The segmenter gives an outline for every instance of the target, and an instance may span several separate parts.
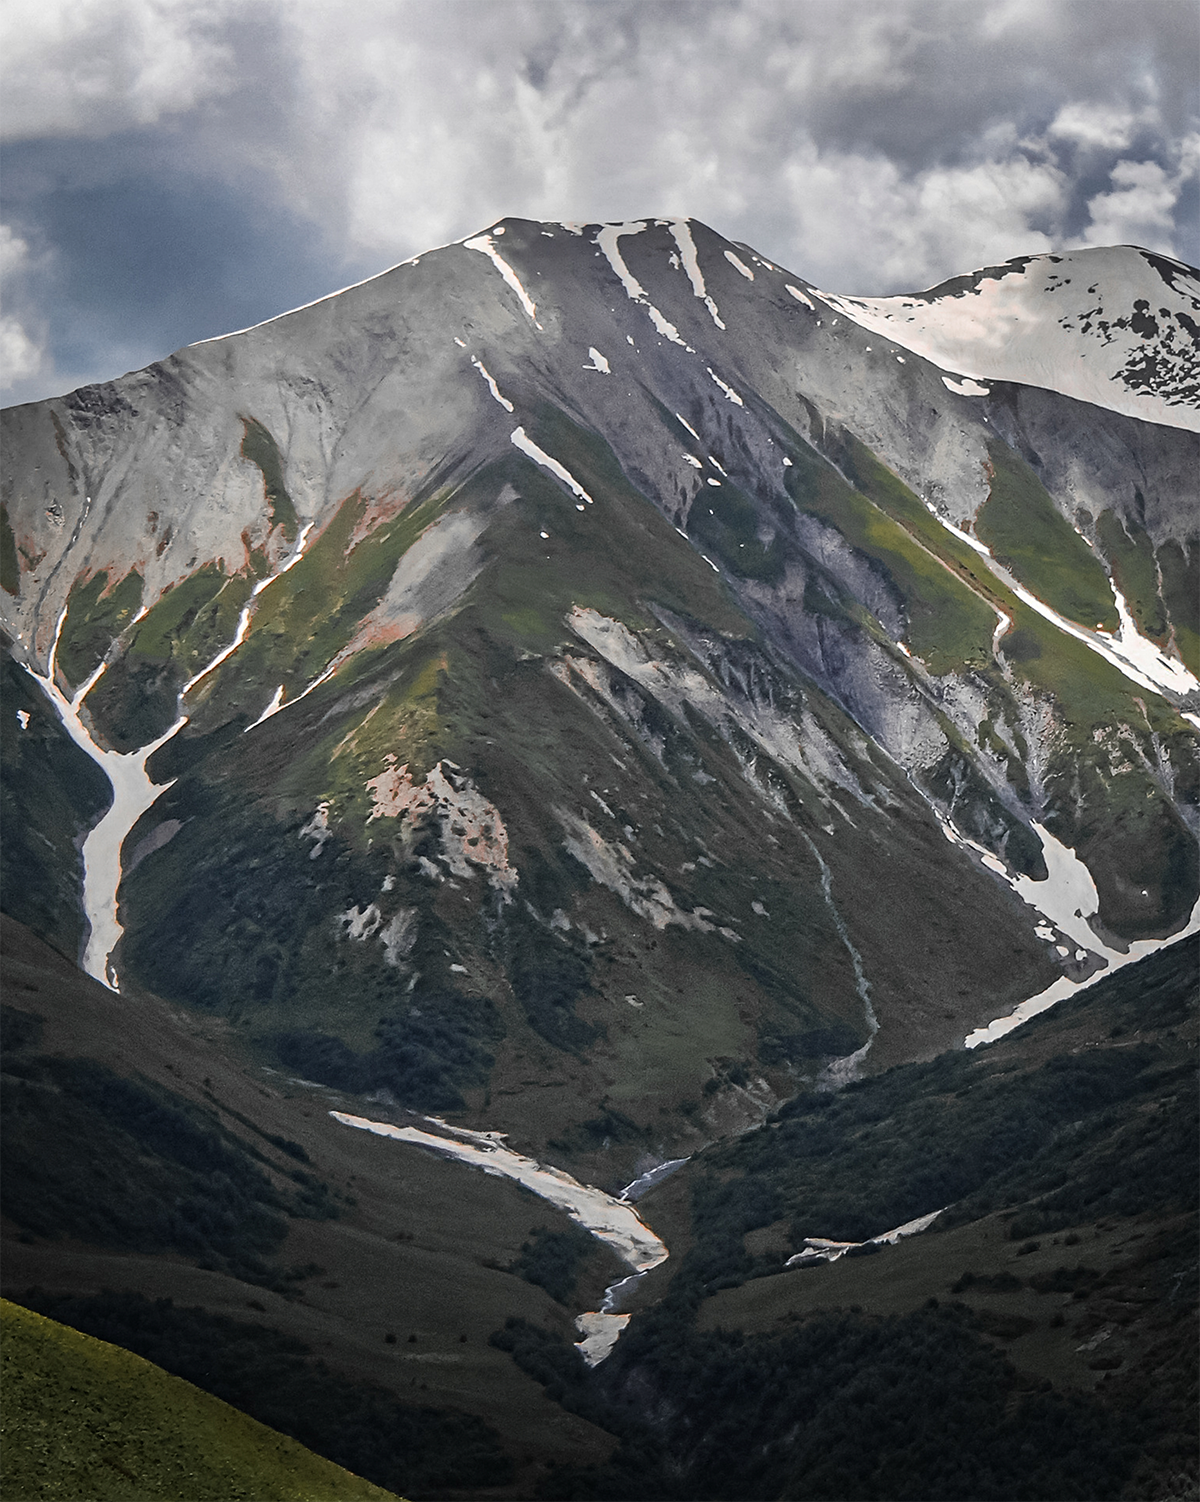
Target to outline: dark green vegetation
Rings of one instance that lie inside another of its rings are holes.
[[[590,1234],[576,1227],[566,1231],[556,1231],[547,1226],[537,1226],[531,1233],[531,1240],[522,1243],[520,1256],[510,1264],[509,1270],[531,1283],[541,1286],[560,1303],[567,1303],[575,1291],[581,1265],[592,1255],[595,1243]]]
[[[175,1251],[254,1282],[285,1286],[283,1274],[262,1260],[278,1250],[286,1235],[288,1214],[318,1216],[337,1214],[326,1186],[295,1165],[281,1171],[259,1152],[222,1130],[215,1115],[152,1083],[121,1077],[94,1060],[57,1058],[38,1053],[43,1025],[38,1015],[7,1006],[3,1007],[4,1089],[0,1098],[5,1146],[2,1165],[4,1212],[26,1232],[41,1237],[70,1236],[93,1244],[146,1252]]]
[[[360,1056],[334,1035],[296,1030],[283,1033],[273,1040],[277,1057],[287,1068],[308,1078],[359,1094],[384,1089],[407,1108],[428,1111],[456,1111],[465,1108],[459,1087],[485,1084],[493,1060],[481,1040],[494,1039],[500,1028],[491,1002],[451,992],[445,995],[417,988],[408,993],[405,1009],[396,1016],[382,1018],[376,1029],[379,1046]]]
[[[385,1502],[392,1496],[253,1421],[243,1413],[130,1353],[6,1301],[2,1306],[4,1403],[2,1485],[9,1502],[57,1499],[67,1502],[182,1502],[335,1502]]]
[[[251,417],[243,417],[244,434],[241,449],[242,455],[256,465],[261,472],[271,527],[279,526],[288,542],[297,535],[298,524],[294,506],[285,484],[283,461],[274,437],[262,423]]]
[[[5,911],[44,935],[65,954],[78,955],[85,936],[81,904],[82,866],[78,852],[79,840],[111,805],[111,787],[101,769],[69,739],[51,705],[26,672],[17,666],[6,649],[0,667],[4,713],[0,717],[0,750],[4,772],[0,787],[0,822],[4,831],[0,846],[0,883]],[[28,715],[28,726],[23,729],[18,715]]]
[[[563,1401],[620,1434],[621,1446],[605,1468],[567,1468],[548,1479],[539,1494],[546,1498],[742,1499],[747,1498],[877,1499],[881,1502],[953,1502],[1016,1498],[1092,1501],[1120,1497],[1138,1454],[1132,1423],[1118,1425],[1096,1400],[1061,1394],[1021,1379],[1007,1360],[978,1335],[965,1309],[931,1309],[878,1319],[847,1310],[820,1313],[781,1333],[746,1338],[741,1332],[694,1332],[667,1308],[642,1316],[596,1379],[588,1380],[577,1356],[516,1322],[492,1338]],[[644,1417],[649,1392],[660,1420]]]
[[[0,506],[0,587],[15,596],[19,593],[20,586],[19,563],[15,540],[6,506]]]
[[[927,1064],[907,1065],[834,1094],[802,1095],[782,1107],[768,1127],[705,1155],[706,1171],[694,1179],[694,1224],[713,1259],[724,1246],[734,1261],[726,1274],[708,1266],[704,1286],[759,1273],[741,1245],[745,1232],[787,1218],[794,1251],[808,1234],[859,1242],[948,1205],[938,1225],[944,1228],[1016,1208],[1011,1235],[1017,1240],[1110,1215],[1179,1214],[1198,1204],[1194,1168],[1198,1154],[1195,1061],[1176,1029],[1191,1024],[1198,978],[1196,944],[1186,941],[1144,961],[1133,971],[1098,984],[1104,991],[1062,1001],[1045,1027],[1065,1028],[1072,1012],[1108,1004],[1118,1030],[1109,1046],[1030,1059],[1026,1040],[943,1055]]]
[[[118,582],[110,581],[107,572],[101,572],[75,587],[71,593],[67,617],[60,636],[57,662],[69,683],[76,686],[82,683],[104,658],[111,645],[131,622],[141,603],[143,584],[141,576],[134,569]]]
[[[107,1292],[91,1298],[53,1297],[30,1292],[21,1299],[28,1307],[92,1336],[134,1352],[340,1466],[393,1491],[420,1499],[468,1488],[501,1486],[511,1479],[512,1467],[490,1428],[466,1416],[398,1402],[392,1392],[333,1371],[300,1342],[258,1325],[216,1316],[198,1308],[178,1308],[169,1300],[150,1301],[136,1294]]]
[[[660,1302],[636,1317],[609,1360],[591,1374],[559,1339],[516,1319],[492,1338],[559,1401],[621,1437],[608,1466],[557,1471],[542,1489],[545,1497],[1081,1498],[1163,1498],[1189,1495],[1198,1470],[1195,1437],[1197,944],[1189,940],[1115,975],[985,1049],[900,1068],[832,1096],[797,1098],[761,1130],[705,1152],[642,1206],[683,1252],[653,1275]],[[951,1200],[951,1207],[928,1232],[869,1256],[781,1272],[783,1259],[808,1234],[848,1240],[879,1233]]]

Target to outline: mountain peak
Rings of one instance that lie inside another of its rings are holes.
[[[954,374],[978,380],[1004,380],[1045,387],[1143,420],[1200,431],[1200,273],[1183,263],[1137,246],[1112,246],[1019,257],[947,280],[923,292],[876,299],[841,296],[828,299],[862,327],[883,334]]]

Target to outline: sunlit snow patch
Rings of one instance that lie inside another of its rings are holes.
[[[490,235],[484,234],[462,242],[465,248],[477,251],[487,256],[500,272],[504,280],[516,294],[529,318],[536,323],[536,306],[523,287],[511,266],[501,257],[494,244]],[[498,228],[493,233],[503,233],[503,228]]]
[[[800,302],[810,310],[815,312],[815,307],[806,294],[791,284],[785,284],[785,290],[794,298]]]
[[[956,380],[944,375],[941,378],[946,388],[952,392],[959,395],[981,397],[990,395],[990,388],[967,377]]]
[[[752,282],[755,280],[754,274],[731,250],[725,250],[724,255],[726,259],[743,277]]]
[[[611,368],[606,357],[598,351],[595,347],[589,346],[590,363],[583,365],[583,369],[605,374],[611,374]]]
[[[553,474],[586,503],[592,505],[592,498],[565,468],[528,438],[523,427],[518,427],[510,435],[511,442],[529,457]]]

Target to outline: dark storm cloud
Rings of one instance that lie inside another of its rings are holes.
[[[190,340],[266,317],[506,214],[589,220],[690,212],[829,288],[870,293],[915,288],[988,261],[1069,244],[1129,240],[1195,260],[1197,126],[1193,95],[1199,20],[1191,0],[688,0],[291,0],[10,0],[7,27],[8,204],[0,253],[10,272],[0,351],[15,374],[10,401],[142,363]]]

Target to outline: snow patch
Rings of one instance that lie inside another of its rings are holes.
[[[462,242],[465,248],[477,251],[487,256],[493,263],[509,287],[515,292],[530,320],[536,323],[536,305],[529,297],[511,266],[500,256],[490,236],[485,234]],[[503,234],[503,228],[498,228],[493,234]]]
[[[711,367],[706,367],[708,373],[713,380],[724,393],[727,399],[739,406],[745,405],[740,395],[715,374]]]
[[[668,219],[659,221],[660,225],[668,227],[678,247],[683,267],[687,274],[695,296],[704,303],[715,325],[724,331],[726,326],[720,317],[714,301],[707,292],[703,275],[699,265],[697,251],[687,219]]]
[[[840,1242],[820,1237],[805,1237],[802,1250],[787,1260],[785,1267],[812,1265],[817,1262],[834,1262],[856,1247],[868,1245],[895,1245],[899,1240],[922,1232],[929,1228],[944,1211],[943,1207],[863,1242]]]
[[[611,374],[611,368],[607,358],[594,347],[589,346],[590,364],[585,364],[582,368],[586,370],[592,370],[606,375]]]
[[[511,442],[529,457],[560,479],[576,495],[588,504],[592,504],[592,498],[565,468],[529,439],[523,427],[517,427],[510,435]]]
[[[815,312],[815,306],[805,293],[788,282],[785,286],[785,290],[794,298],[800,302],[810,310]]]
[[[1200,305],[1200,283],[1193,268],[1148,253],[1134,246],[1110,246],[1018,258],[976,272],[920,294],[872,299],[826,296],[825,300],[861,327],[883,335],[954,376],[981,381],[1010,381],[1050,389],[1125,415],[1200,432],[1200,407],[1196,401],[1199,373],[1194,328]]]
[[[1081,982],[1063,976],[1049,987],[1018,1005],[1014,1011],[967,1035],[964,1045],[970,1049],[996,1040],[1065,997],[1166,946],[1200,931],[1200,899],[1183,928],[1166,938],[1132,941],[1124,951],[1111,948],[1097,935],[1090,921],[1099,911],[1099,898],[1091,873],[1079,857],[1036,821],[1032,826],[1041,841],[1048,875],[1043,881],[1009,873],[994,856],[985,862],[1030,906],[1077,945],[1076,959],[1095,954],[1104,964]],[[978,851],[979,847],[955,831],[947,836]]]
[[[725,250],[724,253],[725,258],[743,277],[752,282],[755,280],[754,272],[747,267],[732,251]]]
[[[471,363],[478,370],[485,381],[494,400],[510,413],[514,412],[514,405],[500,393],[496,382],[477,357],[472,357]]]
[[[953,379],[949,376],[942,375],[942,382],[947,389],[956,394],[967,396],[981,397],[990,395],[990,388],[968,377],[957,380]]]
[[[502,1134],[466,1132],[451,1128],[452,1136],[367,1119],[332,1110],[330,1116],[343,1125],[414,1145],[480,1169],[493,1176],[511,1178],[566,1213],[575,1222],[614,1250],[637,1276],[664,1262],[669,1254],[666,1245],[641,1221],[632,1205],[576,1180],[559,1169],[541,1164],[503,1145]],[[624,1277],[606,1291],[605,1309],[580,1315],[575,1323],[583,1339],[576,1345],[587,1364],[593,1366],[605,1359],[630,1317],[608,1312],[616,1291],[631,1280]]]

